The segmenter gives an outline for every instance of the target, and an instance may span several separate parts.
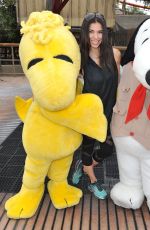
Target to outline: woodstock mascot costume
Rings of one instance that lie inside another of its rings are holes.
[[[122,61],[123,70],[118,90],[117,102],[114,108],[112,120],[112,134],[116,147],[119,171],[120,178],[120,182],[115,185],[111,191],[111,197],[114,203],[125,208],[137,209],[142,205],[145,195],[148,207],[150,210],[150,19],[147,19],[138,27],[130,41]]]
[[[20,44],[19,49],[20,58],[23,70],[29,81],[33,92],[33,98],[26,101],[18,97],[16,100],[16,108],[19,116],[24,123],[22,138],[24,147],[27,154],[24,170],[23,181],[21,189],[19,193],[9,199],[5,205],[8,217],[17,219],[22,218],[28,218],[34,215],[42,198],[44,191],[44,183],[46,175],[50,179],[47,186],[51,200],[54,206],[59,209],[69,207],[78,204],[82,195],[82,191],[68,184],[67,179],[68,174],[72,160],[74,151],[79,147],[82,141],[82,133],[100,141],[105,141],[107,128],[107,122],[103,112],[103,106],[101,100],[96,96],[92,94],[77,94],[80,88],[76,86],[80,67],[80,54],[78,45],[68,26],[64,26],[63,18],[59,15],[53,13],[49,11],[42,12],[33,12],[26,23],[22,23],[21,33],[23,34]]]

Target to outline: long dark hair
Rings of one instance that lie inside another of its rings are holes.
[[[116,71],[117,69],[116,63],[114,58],[113,51],[111,44],[109,43],[108,36],[108,32],[104,16],[98,13],[88,13],[84,18],[81,28],[80,41],[81,62],[81,69],[85,69],[84,68],[87,62],[89,55],[90,44],[89,35],[89,28],[91,23],[99,22],[102,26],[103,32],[102,41],[100,45],[100,59],[101,67],[103,68],[107,68],[111,71]]]

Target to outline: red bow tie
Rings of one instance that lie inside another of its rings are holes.
[[[146,90],[147,90],[141,83],[136,89],[134,93],[131,98],[129,106],[128,111],[126,118],[125,123],[127,123],[136,117],[142,112],[145,100],[146,94]],[[147,113],[148,118],[150,121],[150,105],[149,105]]]

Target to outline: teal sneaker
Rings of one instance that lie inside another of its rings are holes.
[[[92,183],[88,185],[88,190],[93,193],[96,198],[101,199],[105,199],[107,197],[107,193],[101,186],[98,182],[94,182],[96,183]]]
[[[78,184],[80,180],[81,176],[82,178],[83,173],[83,169],[82,160],[77,160],[75,167],[75,171],[73,172],[72,179],[72,183],[74,184]]]

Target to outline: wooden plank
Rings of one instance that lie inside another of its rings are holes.
[[[97,10],[99,13],[104,15],[105,11],[104,13],[105,5],[105,0],[100,0],[102,1],[98,1],[98,9]]]
[[[107,0],[105,6],[105,13],[104,14],[107,24],[108,27],[113,27],[115,24],[115,20],[114,16],[115,14],[114,1],[112,0]]]
[[[117,218],[118,226],[122,226],[122,229],[127,229],[126,220],[125,211],[126,210],[118,206],[114,206],[116,207]]]
[[[83,21],[83,19],[87,12],[87,0],[79,0],[80,2],[79,6],[78,4],[80,10],[79,13],[79,18],[80,18],[79,22],[79,26],[81,26]]]
[[[4,209],[6,201],[13,195],[10,193],[9,193],[7,194],[6,195],[2,201],[2,203],[0,205],[0,218],[5,210],[5,207]],[[1,228],[0,227],[0,229],[1,229]]]
[[[135,220],[137,225],[140,230],[145,230],[145,227],[144,222],[142,217],[142,213],[141,209],[137,209],[139,210],[135,210],[134,213]]]
[[[46,0],[43,1],[39,0],[32,1],[28,0],[21,0],[17,2],[17,6],[18,10],[17,8],[19,22],[22,22],[20,21],[24,20],[26,21],[29,16],[30,13],[35,11],[39,11],[46,10]]]
[[[90,12],[89,9],[90,0],[86,0],[86,13],[89,13]]]
[[[2,202],[5,197],[6,194],[4,193],[0,193],[0,206]]]
[[[82,15],[82,11],[83,9],[80,4],[81,4],[81,0],[77,0],[78,2],[78,26],[81,26],[83,19],[84,15]]]
[[[88,12],[96,12],[96,7],[94,6],[96,6],[95,2],[98,0],[93,0],[91,1],[89,0],[87,7],[88,8]]]
[[[26,0],[20,0],[22,1],[18,1],[18,12],[19,20],[21,23],[22,20],[26,20],[27,16],[27,5]]]
[[[41,207],[40,211],[40,215],[39,215],[35,225],[35,229],[38,230],[42,229],[41,228],[41,226],[43,226],[45,221],[48,208],[50,202],[50,198],[48,194],[46,194],[44,198],[44,200]]]
[[[115,206],[113,202],[111,201],[113,200],[109,200],[108,203],[108,213],[109,225],[109,229],[112,230],[117,229],[117,218],[115,210]]]
[[[4,227],[5,225],[8,226],[6,228],[7,230],[11,230],[16,228],[15,227],[17,220],[11,219],[10,218],[7,224],[7,225],[5,223],[5,220],[6,222],[8,218],[5,216],[4,217],[2,223]],[[0,227],[0,229],[1,229],[1,228]]]
[[[93,196],[92,195],[91,209],[90,207],[91,211],[91,224],[90,229],[96,229],[94,230],[98,229],[99,223],[99,218],[98,213],[99,215],[98,204],[98,199]]]
[[[6,201],[13,195],[10,193],[5,195],[4,196],[2,202],[0,205],[0,229],[2,229],[6,226],[9,221],[9,219],[6,214],[5,207],[5,205]]]
[[[74,213],[73,217],[72,230],[80,229],[80,224],[82,220],[81,221],[82,215],[81,217],[82,213],[82,207],[83,199],[82,199],[79,204],[74,207]]]
[[[82,218],[82,228],[83,230],[87,230],[90,229],[89,226],[90,220],[91,222],[90,217],[91,219],[90,214],[90,202],[91,196],[88,195],[90,194],[85,194],[83,197],[83,203]]]
[[[53,224],[55,220],[56,210],[52,204],[53,203],[50,203],[48,211],[47,217],[45,221],[45,225],[44,223],[43,229],[52,229]]]
[[[100,210],[100,229],[104,230],[108,230],[108,224],[107,215],[107,211],[106,200],[99,200]]]
[[[40,213],[43,202],[43,200],[42,200],[39,206],[37,211],[36,211],[35,215],[28,219],[25,227],[27,230],[30,229],[34,229],[34,225],[35,226],[39,216],[40,216]]]
[[[71,1],[69,1],[65,6],[60,13],[60,15],[65,19],[63,20],[71,26],[72,25],[71,22]]]
[[[110,230],[132,230],[136,229],[142,230],[146,230],[150,229],[150,213],[145,201],[143,205],[140,209],[134,211],[129,209],[124,209],[120,207],[114,205],[110,199],[106,200],[100,200],[96,199],[93,195],[89,194],[84,195],[84,197],[81,201],[77,206],[65,209],[60,210],[56,210],[50,202],[49,200],[49,196],[47,193],[42,204],[39,209],[33,217],[29,219],[23,219],[17,220],[9,219],[6,214],[4,210],[4,205],[7,199],[13,195],[11,194],[0,194],[0,198],[1,197],[5,196],[0,206],[0,229],[11,230],[13,229],[18,230],[26,230],[33,229],[37,230],[42,229],[48,230],[46,229],[60,230],[58,229],[67,230],[80,230],[78,229],[86,230],[90,229],[97,230],[95,229]]]
[[[65,213],[64,218],[63,228],[61,229],[66,230],[70,230],[72,225],[72,220],[74,207],[70,207],[70,208],[65,209]],[[58,227],[57,229],[59,229]]]
[[[102,2],[100,1],[95,1],[95,9],[97,13],[99,11],[98,6],[99,6],[99,2]]]
[[[53,220],[53,224],[52,227],[53,225],[52,229],[57,230],[58,229],[62,229],[63,222],[64,214],[66,210],[67,209],[62,209],[60,210],[56,210],[56,213],[54,214],[56,214]]]
[[[23,230],[25,227],[28,220],[26,219],[19,219],[21,220],[17,220],[15,227],[15,230]]]
[[[9,218],[6,216],[6,212],[5,215],[4,213],[0,220],[0,228],[1,230],[5,229],[5,228],[9,222]]]
[[[36,214],[32,217],[28,219],[26,224],[25,229],[32,229],[36,221],[37,215],[37,211]]]
[[[52,12],[54,12],[60,14],[61,11],[65,6],[68,2],[70,0],[62,0],[64,1],[60,0],[60,3],[58,7],[55,8],[57,9]],[[57,6],[57,2],[56,5]]]
[[[135,226],[133,217],[132,210],[130,209],[126,209],[125,212],[127,223],[128,229],[131,230],[135,230],[136,229]]]
[[[78,16],[79,11],[78,13],[79,5],[77,4],[80,4],[78,0],[74,1],[72,1],[71,10],[72,20],[71,24],[72,22],[72,25],[77,26],[79,25],[79,14]]]
[[[18,47],[19,45],[19,43],[0,43],[0,47]]]
[[[103,14],[105,18],[106,22],[106,25],[107,23],[108,24],[107,19],[107,14],[109,5],[108,1],[110,0],[107,0],[107,3],[106,0],[104,2],[104,9]],[[107,26],[108,26],[108,25],[107,25]]]
[[[46,1],[42,0],[44,1],[39,0],[35,0],[35,9],[32,10],[36,11],[39,11],[46,10]]]
[[[27,14],[27,19],[29,15],[29,14],[34,11],[35,11],[36,7],[35,2],[36,1],[26,0]]]
[[[101,13],[105,16],[107,23],[108,26],[111,27],[114,25],[114,0],[87,0],[69,0],[63,9],[62,8],[61,14],[65,19],[67,23],[68,23],[72,26],[80,26],[83,19],[82,15],[83,16],[88,12],[95,12],[97,11]],[[25,20],[26,20],[31,12],[36,11],[41,11],[46,9],[46,1],[37,0],[33,1],[27,0],[23,0],[18,2],[18,13],[19,19],[20,21]]]
[[[150,229],[150,211],[149,211],[147,206],[146,201],[145,201],[141,208],[142,212],[142,216],[144,223],[145,227],[147,230]]]

